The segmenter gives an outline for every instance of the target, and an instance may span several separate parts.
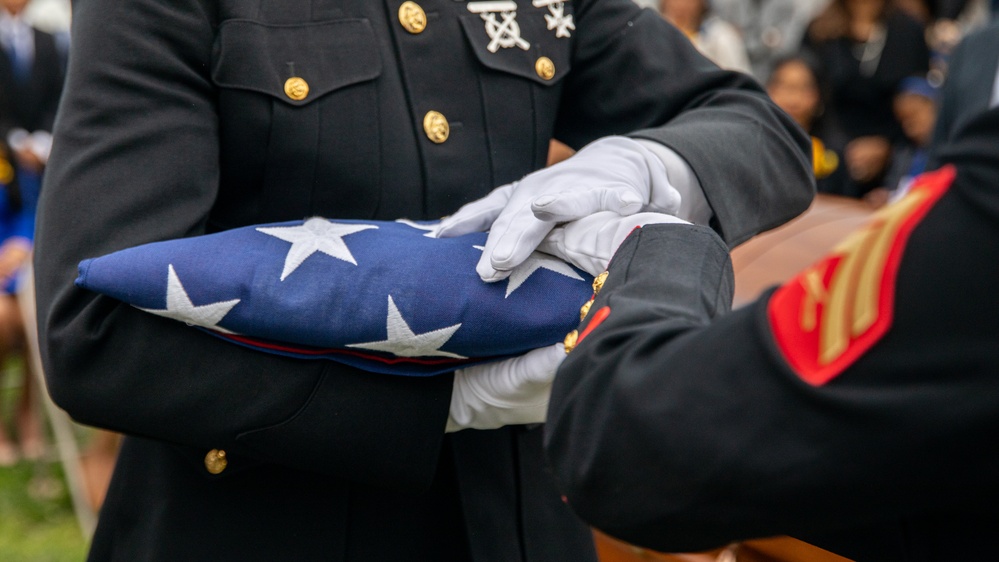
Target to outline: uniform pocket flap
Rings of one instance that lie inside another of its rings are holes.
[[[516,14],[515,21],[504,22],[502,14],[463,14],[460,18],[467,39],[480,63],[490,69],[515,75],[545,86],[554,85],[567,75],[570,67],[570,40],[566,38],[555,38],[555,31],[548,30],[541,10],[528,8]]]
[[[218,86],[250,90],[271,95],[293,105],[303,105],[340,88],[374,79],[381,74],[382,66],[374,34],[369,22],[364,19],[348,19],[324,22],[290,25],[268,25],[246,20],[230,20],[221,24],[215,45],[212,78]]]

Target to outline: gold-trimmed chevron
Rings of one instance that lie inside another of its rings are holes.
[[[827,256],[776,291],[767,304],[767,314],[775,344],[790,367],[803,381],[816,386],[828,383],[861,357],[889,331],[894,319],[896,281],[910,235],[954,182],[956,169],[947,166],[937,171],[925,174],[916,180],[907,196],[875,214],[867,225],[848,237]]]
[[[867,226],[849,236],[833,250],[833,254],[842,258],[829,283],[827,307],[820,326],[819,364],[829,364],[839,358],[846,350],[853,339],[867,331],[877,320],[883,286],[882,282],[891,248],[904,222],[928,199],[930,194],[918,189],[895,203],[884,208],[875,215]]]

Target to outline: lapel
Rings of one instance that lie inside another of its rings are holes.
[[[968,86],[965,90],[964,102],[975,110],[966,114],[971,115],[978,114],[986,110],[991,99],[996,78],[997,67],[999,67],[999,26],[994,26],[977,37],[981,40],[970,46],[969,52],[972,56],[965,57],[965,65],[964,74],[970,77]]]

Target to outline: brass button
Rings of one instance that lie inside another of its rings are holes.
[[[309,92],[309,86],[307,82],[300,77],[291,77],[284,83],[284,92],[289,98],[295,101],[300,101],[306,98]]]
[[[429,139],[433,142],[439,144],[445,142],[449,136],[449,124],[444,115],[436,111],[429,111],[425,116],[423,122],[424,131]]]
[[[595,295],[600,293],[607,278],[610,272],[605,271],[596,277],[593,282],[593,290]]]
[[[578,336],[579,335],[577,330],[574,330],[568,334],[563,341],[566,354],[570,353],[574,348],[577,344]]]
[[[588,314],[593,304],[594,300],[592,299],[586,303],[581,307],[580,312],[580,321],[584,320]]]
[[[547,57],[543,56],[538,58],[535,65],[535,69],[538,76],[547,81],[552,79],[555,75],[555,67],[553,61]]]
[[[222,473],[226,468],[228,463],[225,450],[213,449],[205,455],[204,463],[207,471],[211,474],[216,475]]]
[[[418,34],[424,31],[427,25],[427,19],[425,11],[417,3],[410,1],[406,1],[400,7],[398,13],[399,20],[403,28],[408,32],[412,34]]]

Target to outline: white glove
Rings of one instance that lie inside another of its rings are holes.
[[[652,224],[672,223],[689,225],[689,222],[667,214],[646,212],[622,217],[616,213],[604,211],[556,227],[541,243],[537,250],[556,256],[596,277],[606,270],[611,258],[623,242],[636,227]]]
[[[508,425],[541,423],[545,421],[552,383],[556,370],[566,355],[562,343],[533,350],[524,355],[498,362],[474,366],[456,370],[446,432],[454,432],[466,429],[493,429]]]
[[[508,277],[512,269],[526,260],[557,223],[571,221],[602,211],[611,211],[621,215],[630,215],[645,209],[674,215],[679,210],[681,195],[669,182],[663,161],[637,141],[623,137],[606,137],[588,145],[566,161],[528,175],[518,182],[500,187],[481,200],[470,203],[442,221],[435,232],[438,237],[451,237],[490,229],[483,255],[476,268],[483,281],[494,282]]]

